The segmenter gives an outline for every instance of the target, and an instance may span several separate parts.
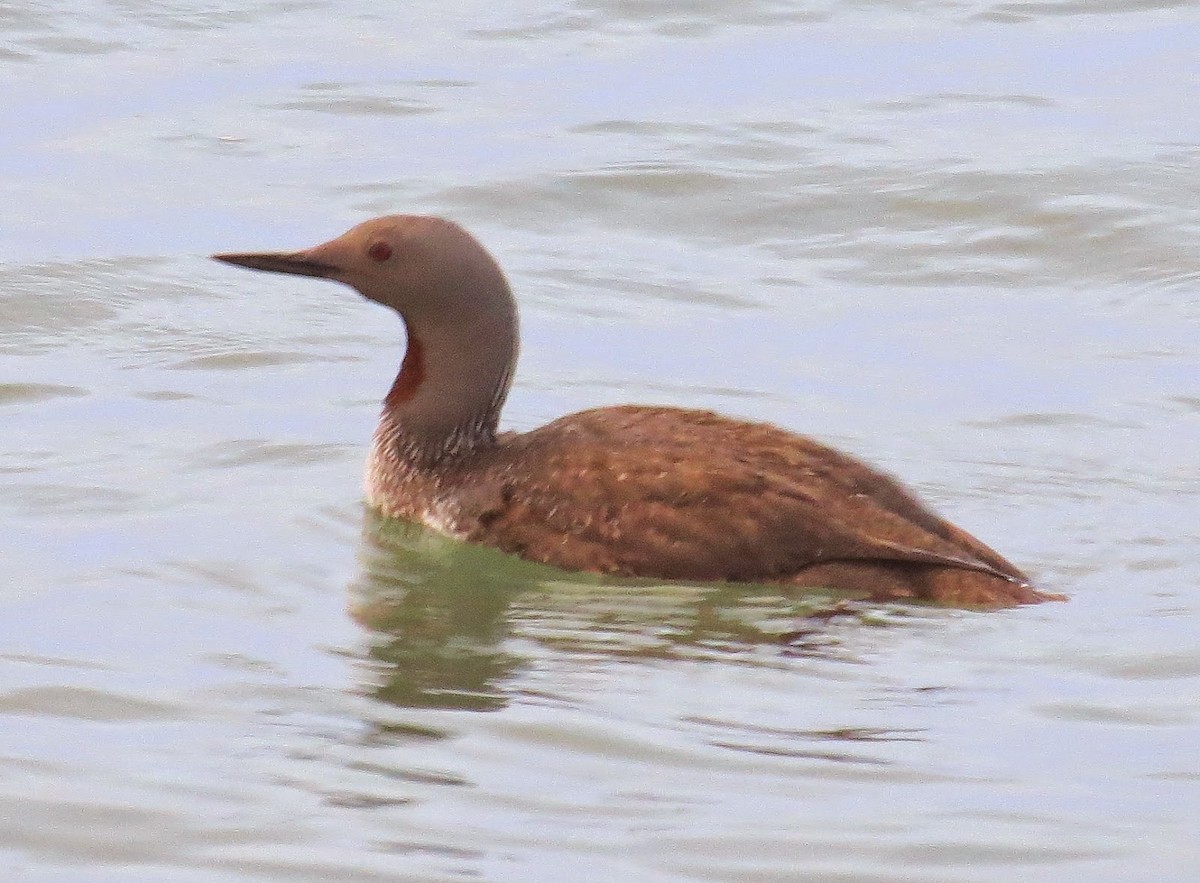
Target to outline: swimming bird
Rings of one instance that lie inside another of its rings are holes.
[[[731,419],[706,410],[628,405],[584,410],[525,433],[498,432],[499,415],[508,393],[518,353],[517,306],[501,267],[476,239],[456,223],[432,216],[396,215],[367,220],[329,242],[302,251],[217,254],[219,261],[262,271],[332,279],[399,313],[407,331],[406,351],[373,437],[365,481],[368,504],[384,516],[418,522],[449,535],[563,569],[672,580],[753,582],[827,588],[877,600],[920,599],[951,605],[998,607],[1062,598],[1035,589],[1021,571],[982,542],[939,517],[892,477],[816,441],[768,424]]]

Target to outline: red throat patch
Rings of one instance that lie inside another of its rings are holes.
[[[408,338],[406,352],[398,375],[384,400],[387,406],[396,406],[411,400],[425,379],[425,365],[422,345],[419,339],[410,332]]]

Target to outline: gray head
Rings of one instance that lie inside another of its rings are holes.
[[[490,301],[511,302],[508,284],[498,264],[474,237],[454,222],[431,216],[393,215],[367,220],[328,242],[302,251],[218,254],[213,257],[224,262],[263,271],[328,278],[347,284],[372,301],[394,308],[410,322],[437,319],[448,324],[494,306]]]
[[[517,352],[517,312],[507,281],[495,260],[471,235],[455,223],[435,217],[396,215],[368,220],[329,242],[300,251],[214,254],[215,258],[227,263],[263,271],[332,279],[353,287],[365,297],[400,312],[408,331],[408,350],[401,372],[385,402],[384,420],[405,443],[417,444],[425,456],[435,456],[438,451],[493,439],[499,411],[507,392]]]

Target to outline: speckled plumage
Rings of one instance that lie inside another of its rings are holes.
[[[417,521],[451,535],[561,568],[626,576],[703,581],[770,582],[831,588],[879,599],[917,598],[959,605],[1002,606],[1059,598],[1036,590],[1018,569],[978,540],[932,513],[898,482],[861,462],[803,436],[766,424],[734,420],[706,411],[634,406],[601,408],[569,415],[531,432],[497,434],[496,426],[516,360],[516,307],[499,267],[475,240],[456,225],[441,219],[397,216],[366,222],[333,241],[303,252],[220,255],[221,260],[257,269],[335,278],[401,313],[408,331],[408,350],[375,434],[366,473],[367,502],[386,516]]]
[[[624,405],[575,413],[523,435],[506,435],[434,470],[399,469],[385,455],[387,434],[378,435],[368,474],[368,498],[384,515],[419,521],[449,534],[564,569],[679,580],[776,582],[837,588],[877,598],[922,598],[947,603],[987,606],[1042,600],[1020,571],[984,544],[930,512],[894,479],[814,441],[769,425],[731,420],[706,411]]]

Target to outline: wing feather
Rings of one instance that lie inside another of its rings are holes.
[[[977,571],[1016,581],[1024,580],[1022,573],[987,546],[937,516],[891,477],[817,442],[769,425],[731,420],[707,411],[626,406],[576,413],[500,445],[482,483],[474,470],[470,491],[457,490],[470,538],[531,559],[571,569],[663,578],[746,581],[784,579],[811,566],[833,561],[900,562],[939,565]]]

